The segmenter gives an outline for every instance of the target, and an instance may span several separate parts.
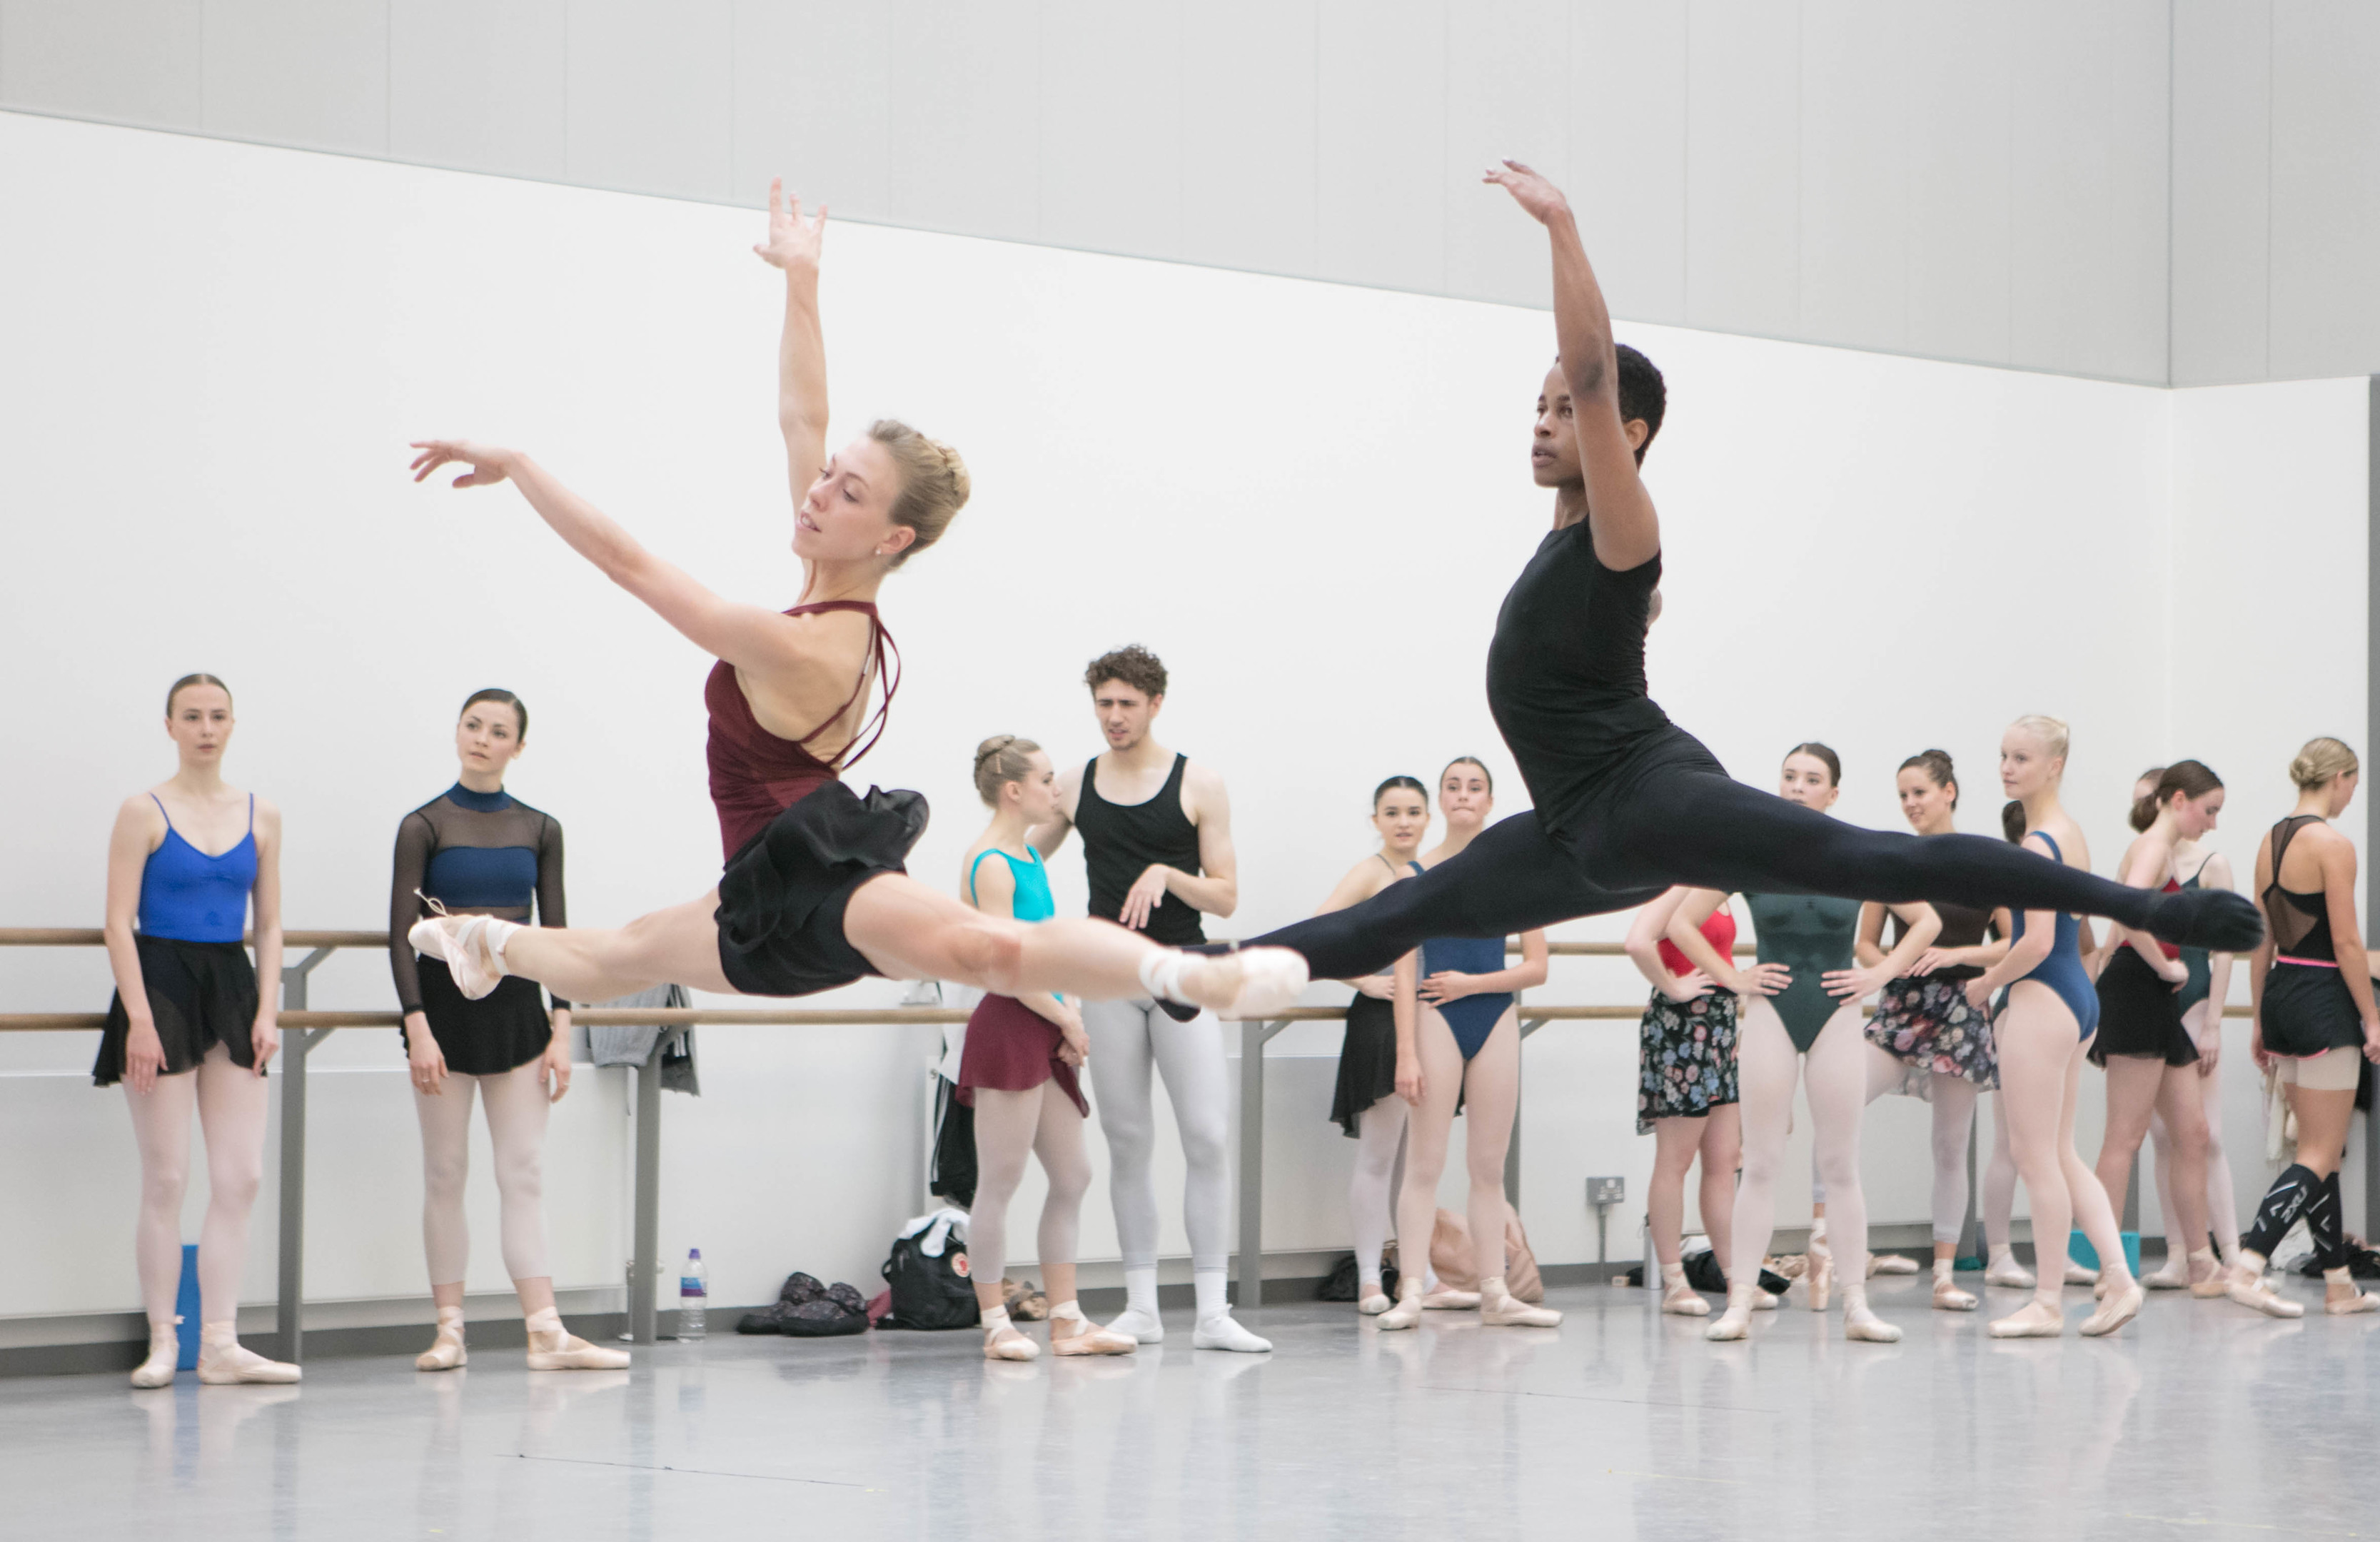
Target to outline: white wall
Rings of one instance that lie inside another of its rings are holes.
[[[96,923],[103,834],[115,800],[172,770],[155,716],[164,682],[193,667],[222,673],[239,693],[231,774],[283,804],[292,923],[370,927],[384,917],[387,846],[396,819],[448,783],[447,724],[469,688],[502,682],[532,703],[535,733],[513,787],[568,826],[573,918],[601,925],[701,892],[716,872],[716,828],[702,785],[701,656],[566,553],[508,492],[461,495],[404,480],[405,439],[456,431],[517,443],[723,591],[782,605],[794,596],[771,404],[775,291],[740,211],[0,115],[0,283],[42,301],[0,314],[0,561],[26,745],[0,771],[10,807],[0,925]],[[1527,310],[849,225],[831,233],[826,301],[840,432],[894,411],[962,446],[980,491],[953,535],[886,591],[909,683],[863,779],[922,788],[941,811],[914,866],[941,881],[978,827],[965,772],[979,735],[1014,729],[1075,758],[1096,748],[1077,672],[1094,651],[1133,638],[1160,650],[1176,679],[1162,734],[1231,778],[1245,880],[1239,936],[1301,916],[1367,846],[1364,797],[1379,777],[1482,751],[1519,805],[1477,684],[1495,603],[1548,516],[1521,459],[1550,328]],[[1970,828],[1993,828],[1990,762],[1999,726],[2021,710],[2055,710],[2078,726],[2068,798],[2109,866],[2132,772],[2177,752],[2264,761],[2177,735],[2162,679],[2178,581],[2173,402],[2153,390],[1659,329],[1628,330],[1670,373],[1672,418],[1649,466],[1669,524],[1670,609],[1652,644],[1656,696],[1755,783],[1786,744],[1822,736],[1846,757],[1845,818],[1891,825],[1890,768],[1932,744],[1970,768]],[[923,1031],[706,1031],[703,1099],[668,1099],[663,1252],[703,1245],[723,1301],[763,1300],[789,1268],[868,1283],[893,1222],[917,1208]],[[131,1305],[129,1144],[80,1034],[0,1041],[0,1148],[55,1179],[0,1196],[0,1232],[41,1241],[0,1261],[0,1315]],[[418,1292],[416,1143],[393,1033],[346,1032],[319,1053],[309,1279],[322,1297]],[[1613,1024],[1550,1028],[1529,1047],[1525,1213],[1548,1262],[1594,1256],[1582,1177],[1649,1169],[1633,1128],[1633,1034]],[[1275,1045],[1269,1245],[1338,1245],[1347,1147],[1326,1123],[1332,1032]],[[563,1284],[618,1280],[625,1132],[618,1078],[591,1078],[562,1109],[548,1177]],[[8,1009],[95,1009],[107,989],[97,953],[0,957]],[[2276,705],[2274,735],[2362,734],[2360,688],[2312,676],[2304,726]],[[315,1005],[386,1006],[382,965],[359,955],[318,975]],[[1627,971],[1565,964],[1541,1000],[1636,1000]],[[1879,1220],[1921,1219],[1925,1186],[1888,1155],[1872,1161]],[[2360,530],[2362,481],[2305,489],[2310,530]],[[2335,416],[2299,419],[2309,451],[2361,464],[2362,429]],[[1922,1110],[1882,1110],[1871,1149],[1922,1150]],[[2216,568],[2208,605],[2301,613]],[[1087,1208],[1086,1257],[1113,1256],[1103,1192]],[[2292,645],[2247,624],[2253,659],[2287,670]],[[270,1221],[256,1235],[250,1291],[270,1294]],[[502,1288],[487,1217],[472,1286]],[[1057,862],[1061,905],[1082,903],[1078,865]],[[874,981],[839,999],[884,1002],[896,988]]]

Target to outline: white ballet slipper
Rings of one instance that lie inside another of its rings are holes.
[[[1731,1284],[1726,1308],[1706,1330],[1706,1339],[1711,1342],[1731,1342],[1743,1340],[1748,1336],[1756,1286]]]
[[[1932,1305],[1935,1310],[1966,1312],[1977,1309],[1980,1300],[1974,1293],[1965,1291],[1957,1284],[1949,1260],[1940,1260],[1936,1267],[1932,1288]]]
[[[535,1371],[593,1370],[622,1370],[633,1364],[627,1352],[595,1345],[568,1334],[555,1310],[550,1307],[530,1316],[526,1322],[528,1332],[527,1366]]]
[[[153,1323],[147,1358],[131,1373],[130,1384],[137,1389],[153,1389],[170,1385],[176,1378],[179,1357],[178,1317],[170,1323]]]
[[[1488,1326],[1518,1326],[1550,1328],[1559,1326],[1563,1317],[1560,1311],[1522,1302],[1511,1295],[1502,1278],[1491,1277],[1481,1281],[1479,1311],[1482,1323]]]
[[[456,1368],[465,1365],[468,1359],[464,1339],[464,1313],[461,1307],[439,1307],[436,1314],[437,1326],[432,1347],[416,1357],[417,1370],[428,1372]]]
[[[2136,1317],[2144,1300],[2145,1293],[2137,1281],[2128,1280],[2119,1288],[2109,1289],[2100,1305],[2079,1328],[2080,1334],[2086,1337],[2106,1336],[2118,1331]]]
[[[1847,1341],[1866,1342],[1891,1343],[1900,1342],[1903,1333],[1899,1327],[1882,1320],[1870,1308],[1864,1290],[1846,1288],[1844,1303],[1844,1335]]]
[[[1225,1351],[1250,1354],[1269,1353],[1272,1347],[1270,1342],[1253,1333],[1227,1313],[1197,1321],[1194,1326],[1192,1343],[1194,1349]]]
[[[2017,1260],[2011,1250],[1995,1249],[1985,1275],[1985,1281],[1987,1286],[2010,1289],[2033,1290],[2036,1285],[2035,1276]]]
[[[408,941],[418,953],[444,961],[459,992],[468,1000],[485,999],[507,973],[502,952],[512,934],[523,929],[516,923],[487,916],[453,916],[441,914],[419,920],[407,932]]]
[[[1408,1277],[1400,1281],[1397,1303],[1376,1319],[1382,1330],[1410,1330],[1416,1326],[1424,1309],[1420,1301],[1423,1293],[1420,1280]]]
[[[2225,1293],[2231,1301],[2276,1318],[2294,1319],[2303,1316],[2303,1305],[2281,1296],[2272,1289],[2264,1273],[2265,1259],[2244,1252],[2241,1263],[2228,1271]]]
[[[1163,1325],[1155,1313],[1128,1305],[1124,1312],[1106,1326],[1107,1330],[1132,1337],[1137,1344],[1148,1345],[1161,1343],[1165,1335]]]
[[[1371,1293],[1361,1297],[1356,1304],[1356,1308],[1361,1315],[1377,1316],[1388,1311],[1393,1304],[1392,1299],[1376,1287]]]
[[[196,1371],[200,1383],[210,1385],[296,1383],[302,1378],[302,1369],[297,1365],[272,1361],[239,1345],[234,1323],[202,1324],[200,1347]]]
[[[2082,1266],[2070,1257],[2064,1260],[2063,1281],[2067,1285],[2096,1284],[2100,1278],[2100,1272]]]
[[[1990,1322],[1987,1327],[1989,1336],[1998,1339],[2033,1338],[2061,1338],[2065,1327],[2063,1313],[2036,1296],[2013,1313]]]

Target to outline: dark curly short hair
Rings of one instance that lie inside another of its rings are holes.
[[[1642,352],[1623,343],[1615,346],[1619,407],[1622,421],[1643,420],[1648,429],[1644,443],[1636,448],[1633,455],[1639,466],[1661,427],[1666,413],[1666,385],[1662,374]]]
[[[1084,683],[1093,693],[1106,681],[1117,680],[1150,698],[1165,695],[1168,679],[1166,668],[1154,654],[1139,644],[1129,644],[1104,653],[1091,662],[1085,672]]]

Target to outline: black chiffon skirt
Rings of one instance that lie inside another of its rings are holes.
[[[912,791],[870,789],[863,799],[840,782],[827,782],[783,811],[729,861],[721,880],[716,920],[722,969],[731,985],[744,994],[785,997],[820,992],[877,973],[871,965],[844,939],[842,921],[852,892],[881,872],[905,872],[905,857],[926,828],[929,811],[924,796]]]
[[[164,1075],[180,1075],[194,1070],[214,1044],[224,1043],[234,1064],[253,1067],[252,1027],[260,1007],[259,981],[244,943],[194,941],[135,934],[134,938],[150,1007],[164,1056]],[[122,1079],[130,1021],[119,993],[112,999],[92,1075],[95,1086],[111,1086]]]
[[[2099,1026],[2087,1057],[2102,1068],[2109,1056],[2160,1059],[2172,1067],[2194,1063],[2199,1059],[2196,1044],[2182,1022],[2178,991],[2127,944],[2111,958],[2095,984],[2101,1008]]]
[[[502,1075],[543,1056],[552,1036],[543,990],[534,981],[515,975],[503,977],[491,994],[475,1001],[463,996],[443,961],[421,955],[417,961],[422,1009],[449,1072],[478,1076]],[[400,1026],[401,1043],[408,1038]]]
[[[1330,1118],[1351,1138],[1358,1136],[1361,1115],[1377,1101],[1395,1095],[1396,1050],[1393,1009],[1390,1002],[1358,992],[1348,1008]]]

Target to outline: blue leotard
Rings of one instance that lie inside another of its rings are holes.
[[[249,830],[238,843],[222,854],[210,856],[198,850],[173,825],[161,802],[152,794],[168,825],[168,833],[144,864],[136,922],[138,932],[151,937],[199,942],[240,942],[244,937],[249,895],[258,875],[258,855],[254,833],[254,796],[250,795]]]
[[[1423,977],[1444,970],[1475,975],[1500,972],[1506,965],[1505,941],[1500,937],[1483,939],[1432,939],[1423,942],[1421,970]],[[1508,991],[1468,996],[1439,1005],[1439,1009],[1466,1062],[1476,1055],[1514,998]],[[1417,861],[1408,864],[1417,876],[1425,870]]]
[[[2100,1011],[2097,991],[2083,967],[2079,948],[2080,923],[2074,915],[2059,911],[2057,916],[2053,944],[2049,954],[2022,978],[2039,980],[2055,990],[2077,1018],[2082,1038],[2089,1038],[2097,1027]],[[2026,916],[2021,908],[2013,912],[2012,941],[2022,940]],[[2055,839],[2045,832],[2037,832],[2051,847],[2055,859],[2062,863],[2062,852]],[[2004,1011],[2009,993],[2003,990],[2000,1005]]]

